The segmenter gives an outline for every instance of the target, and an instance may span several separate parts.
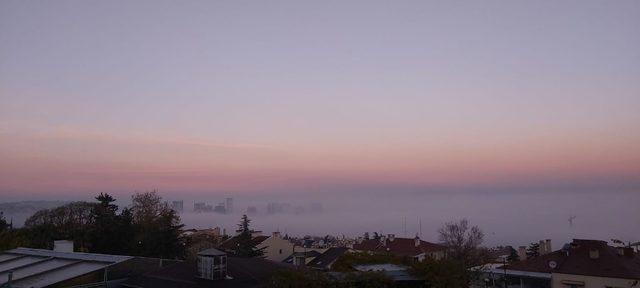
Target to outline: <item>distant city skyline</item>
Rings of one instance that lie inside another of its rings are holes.
[[[189,191],[190,195],[257,195],[280,192],[396,191],[442,188],[487,189],[505,187],[524,189],[615,190],[640,188],[640,1],[470,1],[466,2],[434,1],[277,1],[273,2],[201,1],[51,1],[47,2],[1,1],[0,10],[0,199],[89,197],[99,191],[127,193],[154,189],[170,193]]]

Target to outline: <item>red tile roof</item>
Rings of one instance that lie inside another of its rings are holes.
[[[225,241],[218,247],[224,250],[231,251],[235,250],[235,249],[237,245],[237,239],[235,236]],[[256,236],[252,239],[256,245],[260,244],[268,238],[271,236],[266,236],[262,235],[260,236]]]
[[[640,279],[640,256],[632,250],[628,250],[625,256],[618,252],[620,248],[609,246],[605,241],[593,240],[574,239],[567,249],[560,250],[528,260],[518,262],[506,266],[510,270],[549,273],[556,273],[580,275],[630,279]],[[598,256],[595,260],[590,255],[590,251],[597,251]],[[555,262],[555,269],[549,263],[552,261]]]
[[[263,236],[255,236],[253,239],[256,244],[259,244],[266,240],[266,239],[270,237],[271,236],[267,236],[261,235]]]

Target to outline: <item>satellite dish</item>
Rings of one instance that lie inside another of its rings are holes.
[[[555,269],[557,267],[557,263],[554,261],[549,261],[548,264],[551,269]]]

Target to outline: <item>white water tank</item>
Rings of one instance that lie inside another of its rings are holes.
[[[55,240],[54,242],[54,246],[53,251],[60,252],[74,252],[74,242],[70,240]]]

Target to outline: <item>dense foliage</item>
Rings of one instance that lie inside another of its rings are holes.
[[[180,236],[182,227],[179,217],[154,191],[133,195],[131,207],[122,209],[120,213],[113,197],[102,193],[96,197],[97,202],[73,202],[56,208],[39,211],[26,220],[24,228],[0,231],[0,250],[10,249],[19,246],[48,249],[52,248],[54,240],[65,239],[73,241],[77,251],[86,252],[168,258],[181,258],[184,254],[184,243]]]
[[[19,230],[5,230],[0,232],[0,251],[11,249],[22,246],[29,246],[28,235],[25,234],[22,229]]]
[[[125,209],[120,215],[117,215],[118,207],[114,203],[115,199],[109,195],[101,193],[96,199],[100,202],[92,207],[91,216],[93,222],[88,231],[88,240],[91,245],[91,252],[110,254],[124,254],[130,251],[132,240],[132,235],[133,229],[130,229],[132,224],[129,210]]]
[[[410,272],[414,275],[425,280],[426,287],[452,288],[465,287],[469,287],[472,276],[468,270],[463,268],[456,260],[435,260],[427,258],[423,261],[412,265]]]
[[[24,235],[17,230],[11,230],[9,225],[1,212],[0,213],[0,251],[9,249],[20,246],[24,246],[27,243]]]
[[[30,246],[36,248],[41,248],[52,249],[54,240],[66,239],[73,240],[78,250],[84,252],[88,251],[89,243],[87,237],[87,232],[93,224],[93,219],[91,213],[92,209],[97,204],[86,202],[73,202],[56,208],[50,209],[40,210],[26,220],[24,225],[27,233]]]
[[[178,258],[184,256],[185,246],[184,240],[180,237],[182,226],[178,214],[168,206],[168,204],[161,201],[161,197],[154,192],[137,194],[132,197],[132,204],[130,210],[124,210],[123,214],[131,220],[131,226],[125,228],[130,230],[124,232],[133,232],[133,237],[135,245],[133,249],[132,255],[159,257],[166,258]]]
[[[3,213],[0,210],[0,232],[2,232],[8,229],[9,228],[9,224],[4,217]]]

